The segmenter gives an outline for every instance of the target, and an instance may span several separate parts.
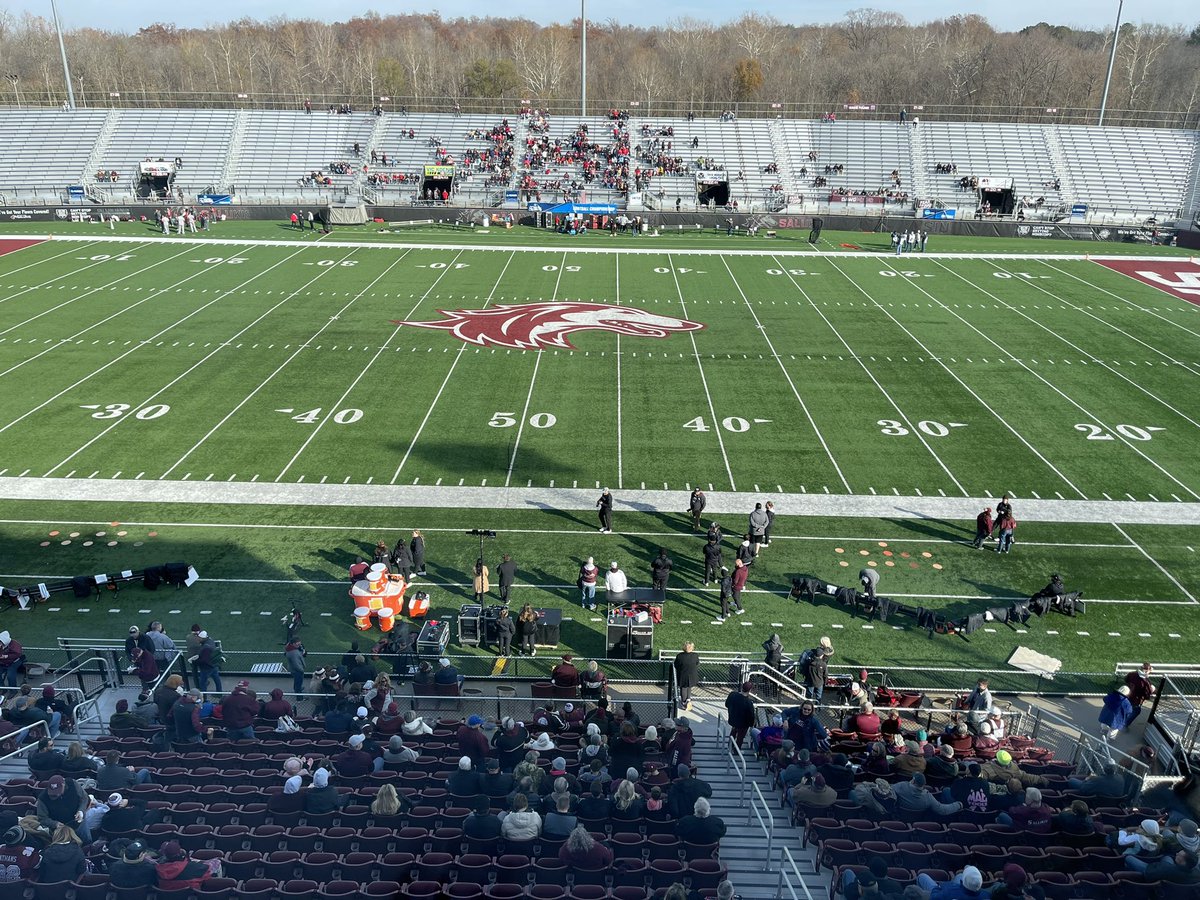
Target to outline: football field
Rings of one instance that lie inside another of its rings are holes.
[[[658,489],[954,497],[1012,494],[1022,498],[1193,501],[1200,498],[1200,465],[1193,447],[1200,428],[1200,307],[1090,260],[753,254],[460,248],[49,241],[0,256],[0,467],[5,475],[66,478]]]
[[[663,642],[717,628],[691,533],[680,515],[692,486],[710,491],[727,532],[738,532],[753,501],[776,498],[783,541],[752,569],[753,616],[700,636],[707,647],[746,648],[778,629],[791,646],[832,627],[854,658],[959,665],[1000,665],[1018,642],[1089,670],[1118,658],[1189,659],[1200,644],[1198,533],[1200,399],[1200,266],[1180,255],[1089,257],[1012,243],[1007,254],[957,241],[954,253],[892,255],[879,234],[809,249],[799,241],[570,238],[527,230],[493,236],[432,230],[391,239],[364,229],[295,241],[230,228],[211,241],[82,230],[46,241],[0,236],[0,480],[5,585],[184,558],[200,567],[199,615],[246,616],[227,638],[233,646],[275,646],[274,622],[294,595],[323,611],[309,648],[339,648],[355,633],[344,611],[344,569],[353,556],[416,526],[430,531],[434,611],[445,616],[466,599],[477,543],[462,530],[491,526],[520,561],[522,600],[576,610],[563,642],[580,653],[599,653],[601,620],[577,613],[572,586],[580,558],[620,558],[636,584],[659,545],[676,557],[674,611],[662,628]],[[1035,591],[1056,568],[1093,600],[1085,620],[1055,619],[998,643],[897,645],[834,607],[794,607],[782,596],[797,571],[846,582],[866,559],[888,574],[883,593],[958,615]],[[1010,560],[961,545],[981,504],[1006,492],[1016,498],[1018,549]],[[120,633],[147,613],[131,595],[115,607],[53,605],[57,616],[99,616],[69,626],[48,616],[25,621],[29,634]],[[617,533],[599,545],[589,505],[603,485],[618,496]],[[187,608],[161,610],[181,632]]]

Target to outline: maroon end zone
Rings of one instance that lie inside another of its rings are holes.
[[[1190,260],[1165,258],[1160,260],[1147,261],[1143,260],[1095,259],[1094,262],[1194,304],[1200,305],[1200,266]]]
[[[42,243],[42,239],[0,239],[0,256]]]

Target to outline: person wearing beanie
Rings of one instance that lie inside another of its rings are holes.
[[[214,859],[202,861],[190,859],[178,841],[169,841],[161,846],[156,867],[158,881],[157,888],[166,891],[184,891],[197,888],[206,880],[219,874],[221,870],[221,859]]]
[[[1048,783],[1044,777],[1025,772],[1021,769],[1018,763],[1014,761],[1010,752],[1006,750],[999,750],[994,759],[988,761],[981,766],[981,776],[989,781],[1004,783],[1011,779],[1017,779],[1025,786],[1045,787]]]
[[[901,895],[904,890],[904,884],[888,876],[888,860],[875,854],[867,860],[868,871],[862,874],[870,877],[863,879],[850,868],[845,869],[843,879],[843,890],[846,900],[859,900],[866,895],[862,889],[874,885],[878,890],[878,896],[888,897]]]
[[[420,756],[415,749],[405,746],[401,734],[392,734],[389,738],[387,746],[383,750],[382,757],[385,769],[390,771],[401,772],[409,771]]]
[[[337,788],[330,784],[330,773],[328,769],[322,767],[314,770],[312,783],[304,792],[304,812],[320,815],[335,812],[342,804]]]
[[[478,715],[470,715],[463,725],[458,728],[457,735],[458,749],[461,755],[469,758],[473,766],[477,769],[481,767],[489,752],[489,742],[482,730],[484,719]]]
[[[982,874],[977,867],[968,865],[950,881],[938,883],[925,872],[918,873],[916,885],[929,894],[930,900],[980,900],[990,896],[982,890],[983,882]]]
[[[898,773],[911,776],[916,773],[924,773],[927,767],[927,762],[923,753],[916,741],[905,741],[905,752],[896,756],[892,763],[894,770]]]
[[[33,846],[21,825],[13,825],[3,835],[0,845],[0,883],[7,881],[13,882],[32,879],[40,862],[40,853],[38,848]]]
[[[927,779],[931,779],[944,784],[957,777],[960,772],[953,748],[946,744],[941,746],[935,754],[927,760],[925,771]]]
[[[1164,852],[1172,852],[1179,850],[1186,850],[1192,853],[1200,853],[1200,833],[1196,820],[1185,818],[1172,828],[1164,830]]]
[[[480,793],[480,779],[479,774],[475,769],[471,757],[465,755],[459,758],[457,769],[450,773],[445,785],[453,797],[473,798]]]
[[[114,733],[149,728],[151,724],[149,720],[142,716],[130,711],[129,706],[129,700],[122,699],[117,702],[115,710],[109,722],[110,731]]]
[[[817,774],[810,779],[803,781],[792,789],[790,795],[791,802],[798,808],[804,807],[813,808],[827,808],[832,806],[838,799],[837,791],[828,785],[824,775]]]
[[[125,846],[120,858],[108,863],[109,883],[112,887],[135,889],[141,887],[154,888],[158,882],[155,862],[149,858],[147,846],[139,840],[134,840]]]
[[[1134,714],[1133,707],[1130,699],[1131,689],[1126,685],[1122,684],[1119,688],[1109,692],[1104,698],[1102,711],[1099,716],[1099,722],[1101,726],[1101,733],[1109,740],[1115,739],[1122,730],[1126,729],[1133,720]]]

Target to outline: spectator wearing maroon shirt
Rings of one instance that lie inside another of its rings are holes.
[[[1055,810],[1043,803],[1041,790],[1029,786],[1024,793],[1024,803],[1013,807],[1006,813],[1000,813],[997,817],[998,824],[1010,824],[1016,828],[1030,833],[1043,834],[1050,833]]]
[[[1129,700],[1133,708],[1133,714],[1128,721],[1131,722],[1137,718],[1143,705],[1153,698],[1155,690],[1151,681],[1152,665],[1146,661],[1139,669],[1127,674],[1124,681],[1125,685],[1130,687]]]
[[[9,687],[16,687],[18,682],[18,670],[24,664],[25,658],[22,646],[16,641],[12,639],[10,633],[6,630],[0,632],[0,676],[3,676],[4,684]]]
[[[580,681],[578,669],[573,664],[573,656],[569,654],[562,655],[562,660],[552,671],[551,675],[553,684],[557,687],[568,688],[578,687]]]
[[[848,716],[845,730],[857,732],[861,735],[877,735],[881,733],[882,723],[872,704],[867,703],[859,713]]]
[[[275,723],[282,716],[293,716],[294,710],[292,704],[284,699],[284,693],[282,689],[276,688],[270,692],[270,699],[264,704],[261,714],[262,718]]]
[[[248,682],[243,680],[239,682],[231,693],[222,701],[221,708],[227,736],[229,740],[253,740],[254,736],[253,723],[259,712],[259,703]]]
[[[476,770],[481,769],[489,751],[489,743],[482,731],[483,719],[477,715],[470,715],[465,724],[459,727],[457,734],[459,750],[462,755],[469,757]]]
[[[559,852],[559,859],[563,864],[580,870],[595,871],[609,868],[613,862],[613,854],[611,850],[594,840],[585,827],[580,825],[573,830]]]
[[[39,850],[29,844],[24,830],[18,825],[14,825],[3,834],[3,844],[0,848],[0,883],[16,882],[32,878],[40,860]]]

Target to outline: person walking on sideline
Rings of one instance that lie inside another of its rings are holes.
[[[473,586],[476,603],[482,604],[484,596],[490,591],[490,572],[488,568],[484,563],[482,558],[478,558],[474,566],[473,579]]]
[[[766,530],[769,524],[769,520],[761,502],[756,504],[754,510],[749,514],[748,532],[753,556],[757,556],[763,542]]]
[[[700,527],[701,517],[705,508],[707,500],[705,494],[698,486],[692,492],[689,501],[689,511],[692,518],[693,526],[693,532],[700,532]]]
[[[738,615],[744,614],[744,610],[740,598],[748,579],[749,562],[744,562],[740,560],[736,560],[731,585],[733,599]]]
[[[722,566],[720,570],[720,613],[716,620],[717,624],[721,624],[730,616],[729,603],[732,598],[739,613],[742,612],[739,601],[734,594],[733,580],[726,566]]]
[[[509,602],[509,593],[515,581],[515,577],[517,569],[516,564],[509,554],[504,554],[502,562],[498,567],[500,602],[507,606]]]
[[[771,533],[775,517],[774,504],[770,501],[765,503],[764,512],[767,518],[767,523],[764,531],[762,547],[768,547],[771,542]]]
[[[658,557],[651,561],[651,569],[652,589],[659,592],[665,591],[670,573],[673,567],[673,562],[664,548],[660,548]]]
[[[595,505],[598,510],[598,514],[600,525],[599,532],[608,534],[612,532],[612,516],[613,498],[611,493],[607,487],[605,487]]]
[[[708,586],[711,581],[720,581],[719,571],[722,565],[722,554],[719,540],[715,537],[710,537],[703,549],[704,586]]]
[[[1006,492],[996,506],[994,520],[994,532],[993,536],[997,536],[1000,528],[1000,520],[1007,516],[1011,516],[1013,511],[1009,496]]]
[[[990,537],[993,526],[992,511],[990,507],[979,514],[976,519],[976,533],[972,546],[976,549],[981,549],[983,541]]]
[[[1011,512],[998,519],[997,524],[999,531],[999,538],[998,545],[996,549],[996,553],[1009,553],[1013,542],[1013,534],[1016,524]]]

